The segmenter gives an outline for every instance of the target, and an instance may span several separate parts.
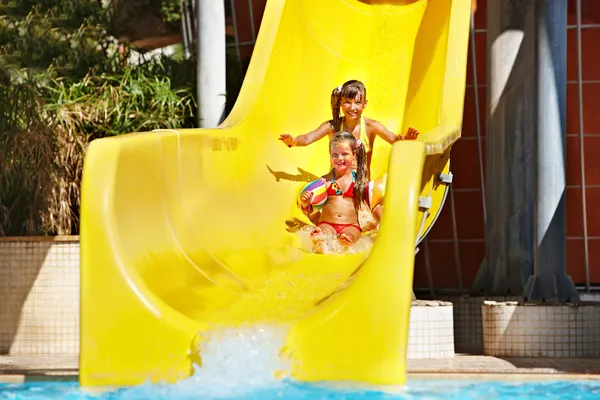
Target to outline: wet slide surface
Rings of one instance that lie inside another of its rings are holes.
[[[171,130],[138,133],[92,142],[86,156],[82,192],[81,254],[81,336],[80,379],[83,386],[138,384],[147,381],[176,381],[191,375],[194,364],[202,364],[202,342],[212,330],[258,323],[272,323],[287,327],[287,338],[281,354],[292,361],[290,375],[299,380],[351,380],[373,383],[404,383],[415,244],[427,233],[442,207],[447,187],[438,176],[449,171],[450,146],[459,138],[464,97],[470,0],[371,0],[270,0],[267,5],[253,57],[234,110],[217,129]],[[367,87],[368,106],[362,115],[381,121],[391,131],[404,132],[409,125],[423,132],[417,141],[401,141],[392,146],[378,138],[375,142],[371,172],[374,179],[388,173],[384,214],[373,246],[350,254],[313,254],[302,249],[301,235],[293,230],[308,222],[294,203],[300,185],[326,173],[329,167],[327,139],[305,148],[288,148],[276,139],[283,133],[303,134],[330,118],[329,97],[332,89],[350,79],[360,79]]]

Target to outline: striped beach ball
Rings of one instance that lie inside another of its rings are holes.
[[[327,195],[326,186],[324,181],[320,179],[313,181],[308,183],[303,186],[299,192],[297,198],[297,204],[299,205],[302,194],[309,191],[313,193],[313,197],[311,203],[315,209],[319,210],[323,207],[327,200]]]

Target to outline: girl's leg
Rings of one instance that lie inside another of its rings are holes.
[[[361,231],[357,228],[353,226],[349,226],[345,228],[344,228],[340,234],[338,238],[342,245],[347,246],[353,244],[357,242],[361,235]]]
[[[382,210],[383,208],[381,204],[378,204],[372,211],[373,216],[374,216],[378,223],[380,221],[382,213]]]
[[[311,234],[311,238],[313,245],[315,253],[321,254],[325,251],[323,249],[324,237],[324,233],[331,234],[331,233],[336,234],[334,228],[326,224],[322,224],[322,225],[315,227]]]

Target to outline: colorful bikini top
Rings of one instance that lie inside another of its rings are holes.
[[[370,145],[369,139],[367,133],[364,117],[361,116],[360,125],[360,138],[361,142],[365,149],[366,154],[367,153],[371,150]]]
[[[352,182],[345,193],[342,193],[341,189],[339,185],[335,179],[334,169],[332,169],[332,175],[333,177],[330,185],[327,189],[327,195],[332,196],[341,196],[353,198],[354,196],[354,188],[356,176],[356,172],[352,171]]]
[[[361,143],[364,147],[366,153],[367,153],[371,150],[370,143],[367,133],[366,125],[364,117],[361,116],[360,123],[360,139]],[[342,120],[341,128],[343,131],[343,122]]]

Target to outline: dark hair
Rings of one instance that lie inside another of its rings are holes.
[[[338,133],[341,129],[342,121],[342,117],[340,114],[341,101],[343,98],[352,99],[360,94],[365,101],[366,99],[366,89],[363,83],[357,80],[349,80],[340,87],[336,87],[332,92],[331,97],[331,103],[333,120],[332,121],[333,131]]]
[[[347,141],[354,154],[357,154],[357,164],[356,179],[354,187],[354,196],[353,200],[355,209],[357,214],[363,201],[365,201],[364,190],[367,183],[367,173],[366,154],[364,145],[362,143],[357,148],[357,140],[353,134],[345,131],[341,131],[334,134],[330,142],[330,152],[332,151],[334,144]]]

